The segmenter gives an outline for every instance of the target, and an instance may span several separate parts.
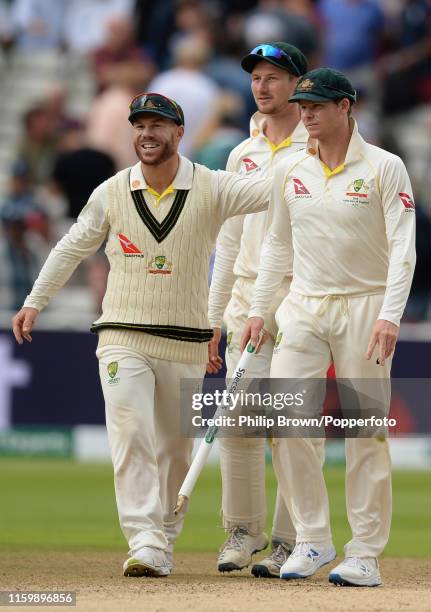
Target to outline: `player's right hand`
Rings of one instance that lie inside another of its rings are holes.
[[[256,353],[258,353],[261,347],[266,341],[270,335],[264,329],[264,318],[256,316],[248,319],[242,336],[240,349],[242,353],[245,349],[250,340],[252,344],[256,349]]]
[[[213,328],[213,336],[212,340],[208,344],[208,360],[206,370],[207,374],[217,374],[222,367],[223,361],[218,352],[219,344],[221,337],[221,328]]]
[[[23,307],[12,319],[12,326],[14,335],[16,340],[19,344],[23,344],[24,339],[31,343],[32,340],[31,333],[36,319],[39,313],[38,309],[27,307]]]

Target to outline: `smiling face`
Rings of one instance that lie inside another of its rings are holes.
[[[138,158],[145,165],[158,165],[166,161],[177,154],[178,145],[184,133],[184,126],[179,126],[172,120],[164,118],[157,114],[146,112],[137,116],[133,122],[134,134],[133,144]]]
[[[329,135],[337,134],[337,131],[348,125],[348,113],[350,105],[348,100],[345,98],[338,101],[316,102],[305,100],[299,102],[301,118],[311,138],[322,140],[326,140]]]
[[[264,60],[257,63],[252,72],[251,88],[258,110],[264,114],[278,114],[289,109],[289,105],[288,100],[292,95],[296,85],[298,78],[286,71]]]

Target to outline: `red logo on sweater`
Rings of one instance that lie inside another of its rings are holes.
[[[293,182],[295,194],[298,195],[310,195],[310,193],[303,183],[299,179],[295,178],[293,178]]]
[[[402,192],[398,194],[402,202],[406,209],[414,209],[415,205],[410,195],[406,193]]]
[[[243,160],[242,160],[245,166],[246,172],[249,172],[258,168],[258,165],[250,158],[243,158]]]
[[[141,251],[123,234],[118,235],[123,252],[126,257],[144,257]]]

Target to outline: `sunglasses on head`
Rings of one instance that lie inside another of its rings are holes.
[[[263,57],[270,57],[276,59],[283,59],[287,60],[288,64],[294,69],[294,74],[300,77],[301,73],[291,56],[281,49],[271,45],[267,44],[262,44],[255,47],[250,53],[252,55],[259,55]]]
[[[148,93],[146,94],[139,94],[133,99],[129,105],[129,108],[131,112],[138,110],[145,109],[151,110],[152,108],[169,112],[176,116],[183,123],[183,115],[177,104],[172,100],[161,94]]]

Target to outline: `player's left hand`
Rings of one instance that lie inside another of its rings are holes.
[[[379,350],[379,356],[377,362],[379,365],[383,366],[386,360],[394,351],[396,343],[398,338],[399,330],[398,326],[386,320],[378,319],[373,328],[367,350],[366,355],[367,360],[371,359],[374,349],[378,344]]]
[[[217,374],[220,370],[222,368],[223,360],[220,356],[218,350],[221,337],[221,328],[213,328],[213,336],[212,340],[208,344],[208,360],[206,370],[207,374]]]

